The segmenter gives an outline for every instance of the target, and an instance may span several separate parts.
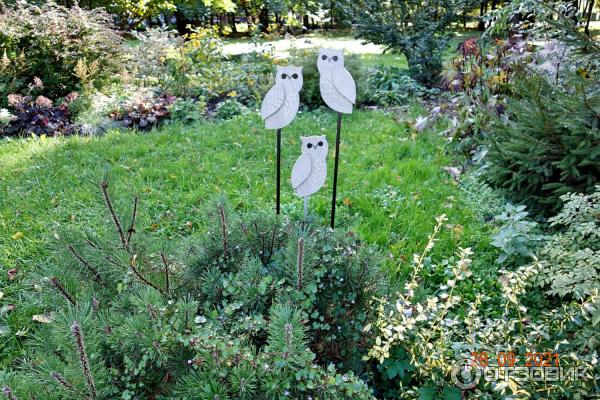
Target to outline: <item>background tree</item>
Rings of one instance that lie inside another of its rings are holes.
[[[375,0],[363,0],[357,4],[358,8],[356,13],[358,37],[386,46],[387,50],[404,54],[407,58],[411,75],[420,82],[429,85],[433,84],[437,81],[442,70],[442,54],[450,37],[447,29],[452,21],[456,18],[454,0],[433,0],[429,1],[413,0],[392,0],[388,2],[382,2]]]

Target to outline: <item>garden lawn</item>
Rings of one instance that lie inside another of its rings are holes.
[[[208,199],[223,192],[237,209],[274,209],[275,175],[275,132],[264,130],[258,116],[253,114],[225,122],[208,122],[193,126],[168,126],[149,133],[111,132],[101,137],[31,138],[0,142],[0,320],[0,367],[25,354],[23,343],[33,328],[32,315],[43,312],[43,306],[32,300],[43,279],[35,274],[41,264],[50,262],[55,235],[65,228],[91,224],[111,229],[98,189],[98,183],[105,173],[109,174],[113,195],[124,208],[135,194],[140,198],[140,227],[158,237],[178,237],[204,232],[203,206]],[[374,111],[358,111],[343,119],[340,172],[338,186],[338,223],[341,229],[354,229],[366,242],[380,245],[389,256],[387,266],[391,273],[401,279],[408,270],[413,253],[422,251],[438,215],[447,213],[448,221],[433,252],[434,259],[452,256],[458,246],[475,248],[480,269],[494,263],[484,226],[462,203],[458,187],[442,169],[449,164],[442,137],[434,130],[417,134],[408,122],[418,114],[420,108],[412,107],[407,112],[397,114]],[[329,174],[325,187],[310,199],[310,208],[320,223],[326,224],[329,218],[336,117],[332,112],[300,113],[293,125],[283,130],[282,210],[294,219],[302,216],[302,201],[293,194],[289,179],[293,163],[300,153],[298,136],[326,134],[330,145]]]
[[[224,49],[225,54],[234,56],[257,50],[273,51],[275,58],[284,59],[288,57],[291,49],[317,49],[322,47],[343,49],[346,54],[358,54],[366,67],[375,67],[380,65],[393,66],[401,68],[409,68],[405,55],[388,52],[384,52],[384,46],[378,45],[355,38],[351,30],[334,30],[332,31],[318,31],[296,36],[287,36],[261,42],[258,45],[249,38],[240,38],[226,39]],[[453,35],[444,54],[444,61],[448,62],[457,56],[456,50],[459,43],[471,37],[479,37],[482,33],[474,29],[464,29],[458,28],[453,31]]]

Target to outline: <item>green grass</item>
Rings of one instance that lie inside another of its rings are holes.
[[[225,193],[237,209],[274,208],[275,144],[274,132],[264,130],[257,114],[221,123],[204,123],[193,126],[170,126],[150,133],[112,132],[103,137],[33,138],[0,142],[0,263],[2,270],[0,281],[4,297],[0,301],[0,352],[5,363],[24,353],[23,343],[32,327],[31,315],[42,311],[35,303],[24,301],[40,283],[33,273],[51,254],[53,235],[64,227],[107,226],[107,215],[102,211],[97,184],[109,167],[112,190],[123,203],[135,195],[140,195],[141,227],[159,237],[179,237],[203,231],[203,204],[216,193]],[[451,256],[458,246],[474,246],[482,255],[482,266],[492,259],[483,226],[461,202],[459,190],[442,168],[449,164],[442,138],[434,131],[416,135],[407,122],[420,110],[414,106],[408,114],[389,114],[371,111],[358,111],[343,119],[339,189],[338,221],[342,229],[355,229],[366,242],[380,245],[389,255],[388,267],[393,275],[407,271],[413,253],[421,252],[435,223],[434,217],[445,212],[449,219],[432,256],[437,259]],[[301,217],[302,201],[293,194],[289,181],[291,168],[300,151],[298,137],[302,135],[326,134],[330,143],[329,174],[326,186],[311,199],[310,207],[321,223],[326,224],[329,217],[335,129],[335,116],[328,112],[303,113],[283,134],[283,211],[294,218]],[[6,271],[13,268],[18,270],[16,278],[9,282]],[[15,304],[15,310],[7,310],[7,304]],[[187,220],[194,224],[191,230],[186,225]],[[13,235],[21,231],[22,238]]]

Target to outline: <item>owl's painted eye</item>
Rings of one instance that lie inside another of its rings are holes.
[[[281,76],[282,79],[287,79],[288,75],[287,77],[287,74],[283,73]]]
[[[323,60],[327,60],[327,56],[325,55],[324,55],[320,58]]]
[[[333,56],[333,61],[338,61],[338,56]]]
[[[298,74],[294,73],[292,76],[293,79],[298,79],[299,75],[298,77]]]
[[[313,147],[312,143],[308,143],[307,146],[309,149]]]
[[[318,144],[318,146],[322,147],[324,144],[322,141],[319,141]]]

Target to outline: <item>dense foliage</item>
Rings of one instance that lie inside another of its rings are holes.
[[[596,357],[599,349],[600,300],[597,281],[589,278],[598,274],[591,265],[597,265],[597,218],[591,217],[597,210],[597,196],[571,195],[565,198],[565,212],[554,217],[555,224],[567,224],[567,232],[554,234],[537,259],[512,271],[500,269],[497,286],[477,288],[470,294],[471,280],[479,280],[472,272],[473,252],[469,249],[460,249],[455,259],[442,264],[447,274],[445,280],[433,293],[422,296],[422,270],[437,267],[427,265],[427,254],[433,249],[436,236],[445,219],[438,216],[438,225],[421,255],[415,255],[412,274],[400,292],[383,299],[378,307],[379,319],[364,329],[378,335],[368,356],[380,362],[382,381],[378,388],[386,398],[418,399],[460,399],[465,397],[475,399],[510,398],[515,395],[535,399],[538,391],[544,390],[544,399],[571,399],[594,398],[597,391],[595,384],[599,376]],[[484,364],[493,367],[501,366],[502,359],[495,356],[500,352],[512,351],[524,366],[526,353],[535,349],[552,349],[560,354],[560,365],[583,367],[580,379],[566,377],[559,382],[530,379],[517,381],[500,379],[486,384],[481,378],[469,390],[461,390],[452,383],[451,375],[464,373],[467,382],[473,363],[473,353],[485,352],[489,357]],[[568,296],[555,306],[552,295]],[[464,365],[456,360],[466,360]]]
[[[446,88],[462,93],[458,98],[460,120],[455,125],[454,136],[459,148],[475,161],[486,165],[485,177],[496,187],[504,190],[504,194],[514,202],[526,204],[533,214],[539,217],[547,217],[556,213],[562,205],[561,196],[571,192],[591,193],[599,179],[600,135],[600,83],[598,79],[600,48],[595,40],[580,32],[580,27],[572,21],[569,7],[557,9],[547,2],[535,3],[523,2],[503,9],[493,14],[494,22],[488,33],[494,35],[506,32],[522,32],[503,39],[495,39],[492,44],[470,38],[457,47],[459,52],[443,81]],[[524,9],[538,16],[534,25],[520,19]],[[543,45],[534,46],[534,40],[547,38],[549,35],[557,38],[545,41]]]
[[[595,193],[587,195],[573,193],[561,196],[565,204],[560,213],[550,219],[551,225],[560,229],[557,233],[552,236],[542,249],[539,256],[541,268],[537,281],[539,285],[547,289],[547,294],[582,299],[592,294],[600,287],[600,220],[598,216],[600,212],[600,187],[596,187]]]
[[[219,37],[217,32],[211,29],[203,29],[191,32],[184,37],[177,36],[175,32],[162,29],[150,29],[135,34],[139,43],[130,49],[127,67],[132,85],[154,88],[182,98],[191,98],[195,100],[205,101],[214,108],[217,104],[228,98],[234,98],[243,104],[255,108],[272,83],[273,61],[270,53],[254,52],[242,55],[240,60],[231,59],[223,54],[223,39]]]
[[[492,129],[492,145],[488,154],[490,165],[488,173],[489,179],[498,186],[509,190],[511,197],[520,202],[525,202],[534,210],[548,214],[557,210],[561,204],[561,195],[571,192],[591,193],[600,176],[600,84],[592,84],[584,79],[573,78],[564,88],[550,83],[542,78],[529,76],[515,83],[519,95],[506,100],[506,117]]]
[[[122,40],[113,28],[111,16],[101,9],[87,10],[76,7],[70,8],[61,7],[53,3],[45,3],[39,6],[20,3],[13,8],[6,8],[0,14],[0,105],[7,105],[6,95],[13,93],[36,96],[41,95],[55,99],[66,95],[73,90],[80,90],[84,85],[105,80],[119,69],[122,51],[121,44]]]
[[[437,83],[443,67],[442,56],[450,37],[447,29],[454,16],[452,0],[438,0],[426,2],[411,0],[396,0],[388,2],[374,1],[367,0],[360,3],[360,11],[357,15],[358,24],[357,29],[358,36],[378,44],[382,44],[389,50],[404,54],[408,61],[411,77],[424,84],[431,85]]]

